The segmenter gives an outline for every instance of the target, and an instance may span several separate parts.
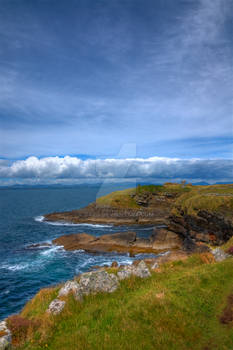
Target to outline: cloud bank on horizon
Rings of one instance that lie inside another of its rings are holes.
[[[110,182],[140,180],[156,182],[162,182],[165,180],[180,180],[184,179],[195,182],[199,181],[203,178],[211,183],[218,181],[231,181],[233,173],[233,160],[204,160],[196,159],[184,160],[171,158],[151,157],[146,159],[138,158],[112,159],[89,159],[83,160],[79,158],[67,156],[63,158],[57,157],[48,157],[39,159],[36,157],[30,157],[25,160],[18,160],[9,165],[7,160],[0,160],[0,184],[11,184],[16,183],[23,184],[27,183],[32,184],[54,183],[69,184],[74,182],[79,183],[94,181],[95,182],[106,181]],[[3,179],[7,179],[6,183]]]
[[[122,145],[129,143],[137,144],[137,159],[131,160],[131,175],[156,178],[167,177],[211,179],[232,179],[229,168],[233,153],[233,91],[232,87],[233,75],[232,65],[233,59],[232,22],[233,0],[185,0],[181,1],[163,0],[102,0],[58,1],[0,0],[0,150],[1,182],[13,183],[17,181],[46,181],[46,175],[54,181],[64,179],[93,178],[94,174],[98,177],[119,178],[118,173],[128,167],[128,160],[108,160],[117,154]],[[89,159],[85,160],[80,156],[96,158],[95,162]]]

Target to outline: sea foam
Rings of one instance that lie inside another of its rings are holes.
[[[44,216],[37,216],[33,219],[38,222],[43,222],[43,223],[55,226],[83,226],[97,228],[110,228],[114,226],[110,224],[100,224],[82,223],[75,223],[63,221],[47,221],[43,219],[45,219]]]

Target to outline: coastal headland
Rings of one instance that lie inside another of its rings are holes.
[[[155,225],[153,234],[147,239],[138,238],[133,232],[123,233],[98,237],[82,234],[65,235],[54,240],[55,244],[63,245],[66,250],[84,249],[88,251],[122,251],[137,252],[156,252],[171,249],[183,249],[190,252],[207,250],[209,244],[217,246],[226,242],[233,234],[233,185],[194,186],[190,184],[179,184],[167,183],[162,186],[158,185],[138,186],[132,189],[114,192],[99,198],[93,203],[84,208],[67,212],[45,214],[45,221],[56,221],[76,223],[98,223],[118,225],[132,225],[132,231],[134,225]],[[158,224],[164,226],[158,228]]]
[[[107,267],[96,267],[64,283],[41,290],[29,301],[18,315],[12,315],[0,323],[0,349],[35,350],[47,348],[53,350],[131,349],[206,349],[227,350],[233,348],[233,324],[232,293],[233,273],[233,185],[195,186],[188,184],[166,184],[162,186],[139,186],[135,189],[116,192],[100,198],[85,208],[69,212],[46,214],[44,220],[51,221],[107,223],[119,225],[132,223],[132,230],[97,237],[84,233],[64,235],[54,239],[53,244],[62,245],[65,250],[83,249],[92,253],[115,252],[128,252],[132,254],[147,252],[160,253],[157,257],[139,260],[130,265],[120,265],[116,262]],[[143,224],[154,225],[154,231],[148,238],[139,238],[133,230],[133,226]],[[162,226],[158,227],[158,220]]]

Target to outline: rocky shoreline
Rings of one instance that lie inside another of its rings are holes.
[[[99,224],[110,224],[118,226],[123,225],[148,225],[153,224],[162,225],[166,225],[168,221],[169,214],[169,210],[158,209],[146,209],[142,208],[138,209],[128,209],[99,207],[99,206],[95,204],[91,204],[84,208],[67,212],[63,212],[47,214],[43,217],[45,221],[56,222],[84,223]]]
[[[75,250],[82,249],[88,252],[94,253],[109,252],[113,251],[121,253],[126,252],[130,253],[132,255],[139,253],[154,253],[163,252],[169,250],[178,249],[182,249],[182,241],[178,235],[172,232],[170,232],[164,229],[158,229],[148,238],[138,238],[135,232],[131,231],[127,232],[121,232],[112,234],[108,234],[98,237],[83,233],[64,235],[53,240],[52,243],[58,245],[63,246],[65,250]]]
[[[98,198],[95,202],[90,204],[86,207],[68,212],[45,214],[45,221],[60,222],[104,224],[120,225],[135,225],[164,225],[163,230],[155,229],[153,235],[146,240],[141,239],[132,234],[129,242],[127,233],[118,237],[109,235],[104,238],[92,237],[85,235],[65,235],[54,240],[55,244],[63,245],[66,250],[83,249],[90,251],[95,251],[142,252],[152,252],[170,249],[183,249],[190,252],[208,250],[208,244],[217,246],[223,244],[233,236],[232,196],[232,185],[216,186],[205,186],[195,187],[191,185],[184,186],[177,184],[166,184],[162,186],[140,186],[136,189],[114,192],[106,196]],[[211,196],[205,191],[210,191]],[[215,190],[216,195],[212,196]],[[213,205],[214,200],[217,204]]]

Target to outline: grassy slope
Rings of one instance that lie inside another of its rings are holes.
[[[105,196],[98,198],[96,202],[102,206],[108,206],[120,208],[130,208],[135,209],[140,207],[131,196],[133,194],[154,193],[152,194],[162,195],[168,192],[172,194],[175,193],[178,195],[189,192],[192,188],[192,186],[188,185],[184,187],[179,184],[167,184],[163,185],[151,185],[137,186],[136,188],[132,188],[120,191],[116,191],[109,194]]]
[[[210,349],[227,350],[233,348],[233,328],[219,323],[218,318],[225,305],[227,296],[233,292],[233,258],[228,259],[220,263],[204,264],[200,256],[192,256],[186,261],[167,264],[161,267],[161,272],[153,273],[152,277],[143,280],[135,277],[121,282],[120,288],[112,294],[99,294],[95,296],[88,296],[82,304],[75,301],[72,296],[68,296],[68,302],[62,314],[55,317],[50,317],[43,312],[56,294],[57,290],[55,289],[41,291],[24,309],[21,316],[43,320],[39,332],[28,335],[30,341],[17,349],[39,350],[37,349],[66,350],[112,350],[145,350],[158,349],[163,350]]]
[[[223,185],[201,186],[194,186],[192,191],[188,193],[184,194],[177,199],[174,208],[173,213],[178,214],[176,208],[180,208],[186,213],[190,215],[195,215],[200,210],[208,210],[212,212],[216,212],[222,214],[230,219],[233,219],[233,184],[229,185]]]
[[[135,188],[131,188],[133,189],[128,189],[120,191],[116,191],[109,194],[101,197],[96,200],[96,203],[101,206],[109,206],[119,208],[130,208],[134,209],[139,208],[139,207],[131,196],[131,195],[135,193]]]

